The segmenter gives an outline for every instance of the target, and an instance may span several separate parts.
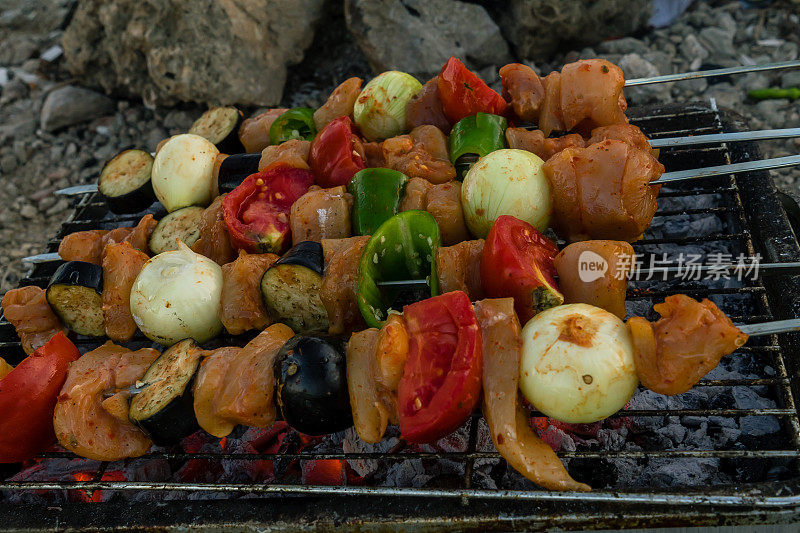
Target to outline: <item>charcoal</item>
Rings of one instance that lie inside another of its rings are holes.
[[[776,433],[780,431],[780,424],[777,418],[773,416],[746,416],[740,418],[740,427],[743,434],[743,439],[745,436],[756,437]]]

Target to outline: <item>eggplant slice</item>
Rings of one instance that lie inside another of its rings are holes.
[[[348,383],[346,377],[346,359],[342,352],[321,338],[297,335],[288,341],[281,349],[274,363],[274,372],[277,378],[277,392],[276,397],[283,419],[296,430],[309,435],[323,435],[344,430],[352,426],[352,410],[350,405]]]
[[[237,187],[249,176],[258,172],[258,168],[261,157],[261,154],[249,154],[243,153],[228,156],[222,161],[219,167],[217,181],[220,194],[230,192]]]
[[[101,266],[91,263],[80,261],[68,261],[60,266],[53,275],[46,290],[46,298],[50,306],[56,314],[69,329],[79,334],[83,335],[100,337],[105,335],[104,320],[102,309],[103,273]]]
[[[110,211],[117,214],[123,214],[138,213],[150,207],[156,199],[151,180],[151,174],[154,160],[153,156],[143,150],[131,149],[123,151],[107,162],[102,171],[98,183],[98,190],[104,199]]]
[[[178,443],[182,439],[199,429],[194,411],[192,391],[192,384],[201,359],[205,352],[191,339],[185,339],[167,349],[147,370],[141,381],[141,390],[130,402],[129,420],[144,431],[157,445],[166,446]]]
[[[193,123],[187,133],[198,135],[204,137],[217,146],[221,153],[232,154],[243,153],[245,150],[238,136],[238,131],[243,119],[243,113],[234,107],[212,107]]]
[[[159,221],[150,237],[149,246],[154,255],[167,251],[177,250],[177,240],[180,240],[190,247],[200,238],[200,225],[205,208],[197,206],[189,206],[169,213]]]
[[[275,321],[285,323],[297,333],[319,333],[326,332],[330,326],[326,309],[322,302],[320,294],[323,279],[324,261],[321,243],[313,241],[302,241],[293,247],[267,270],[261,280],[261,290],[268,313]]]

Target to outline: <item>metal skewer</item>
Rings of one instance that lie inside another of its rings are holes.
[[[763,64],[731,67],[684,73],[671,74],[642,78],[627,80],[624,87],[689,80],[710,77],[738,74],[770,70],[775,70],[791,68],[800,68],[800,60],[777,62]]]
[[[678,171],[668,172],[663,174],[656,180],[649,182],[650,186],[675,181],[716,176],[754,171],[787,167],[800,164],[800,155],[790,156],[716,166]]]

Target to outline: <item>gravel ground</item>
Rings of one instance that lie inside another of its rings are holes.
[[[44,35],[19,32],[0,15],[0,39],[4,39],[0,53],[0,206],[0,294],[15,286],[24,271],[19,258],[40,252],[71,209],[70,201],[52,196],[55,189],[95,181],[104,161],[126,147],[136,146],[152,150],[163,137],[185,131],[202,110],[195,105],[169,109],[148,109],[139,102],[123,100],[114,101],[115,111],[92,121],[53,132],[43,131],[39,122],[46,95],[71,82],[57,48],[62,30],[55,30]],[[698,2],[672,26],[643,35],[604,42],[593,48],[569,52],[547,64],[535,65],[542,73],[574,59],[603,56],[622,66],[628,78],[705,68],[797,59],[800,39],[798,6],[785,0],[773,3],[768,9],[744,9],[739,2]],[[783,100],[752,102],[745,97],[748,89],[771,86],[800,86],[800,71],[787,71],[644,87],[625,91],[631,105],[660,101],[716,100],[718,105],[728,107],[748,117],[754,129],[800,126],[800,105]],[[318,105],[337,82],[350,75],[369,75],[366,60],[347,33],[340,12],[334,12],[318,33],[305,61],[291,70],[283,99],[286,105]],[[775,157],[799,153],[800,140],[762,142],[764,157]],[[786,169],[773,173],[778,186],[800,192],[800,169]]]

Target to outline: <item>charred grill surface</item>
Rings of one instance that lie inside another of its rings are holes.
[[[508,468],[493,448],[483,419],[477,414],[462,429],[432,446],[403,445],[391,431],[380,445],[363,444],[351,429],[325,438],[308,438],[278,424],[267,430],[239,428],[223,442],[198,432],[172,448],[155,448],[146,456],[113,464],[84,460],[66,452],[49,452],[20,472],[0,465],[0,524],[37,528],[67,523],[71,526],[179,527],[194,524],[243,525],[256,522],[287,528],[309,525],[358,527],[399,525],[425,530],[444,524],[470,530],[552,527],[577,528],[741,524],[791,521],[800,515],[800,424],[794,398],[800,391],[797,333],[756,338],[727,358],[693,390],[672,398],[640,390],[625,410],[599,424],[573,426],[534,419],[546,440],[555,446],[575,478],[593,485],[594,492],[577,494],[541,491]],[[764,262],[800,261],[800,247],[767,172],[757,172],[664,185],[659,196],[659,210],[649,230],[633,247],[646,267],[666,253],[674,260],[681,254],[698,254],[704,259],[760,254]],[[710,298],[736,322],[749,323],[800,317],[800,276],[760,276],[756,279],[642,280],[630,283],[628,314],[646,315],[654,302],[676,293]],[[628,116],[651,138],[745,130],[747,126],[734,113],[718,111],[706,104],[631,109]],[[670,171],[758,159],[760,155],[753,143],[662,149],[660,159]],[[56,252],[60,238],[73,231],[133,225],[143,214],[112,215],[97,195],[87,195],[45,251]],[[25,357],[11,325],[0,318],[0,351],[13,364]],[[36,264],[21,284],[45,286],[59,262]],[[244,345],[252,336],[221,336],[205,346]],[[83,353],[99,345],[102,340],[79,336],[77,344]],[[152,345],[139,333],[127,346],[134,348]]]

